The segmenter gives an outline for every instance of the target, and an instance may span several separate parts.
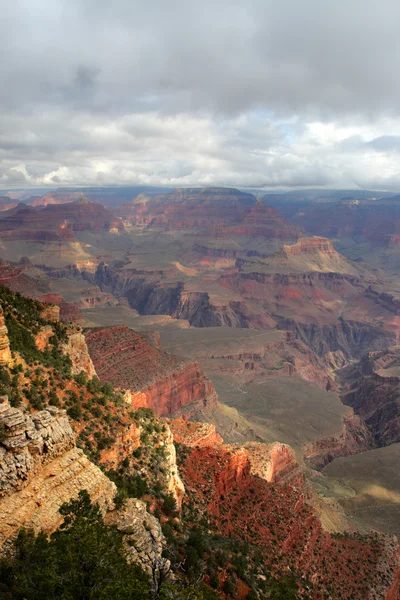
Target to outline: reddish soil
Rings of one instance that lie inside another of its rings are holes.
[[[274,484],[251,474],[251,463],[246,449],[230,451],[222,446],[210,448],[195,448],[190,450],[181,472],[189,500],[208,516],[210,529],[218,530],[222,534],[259,547],[272,572],[278,574],[288,569],[300,574],[307,589],[307,581],[312,583],[311,599],[319,600],[325,598],[364,600],[368,598],[399,598],[395,588],[398,575],[398,547],[393,539],[377,535],[363,537],[355,535],[339,537],[331,535],[323,530],[302,489],[288,484]]]

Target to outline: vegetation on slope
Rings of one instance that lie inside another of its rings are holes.
[[[266,568],[268,558],[258,544],[234,539],[211,525],[192,490],[188,490],[180,521],[177,517],[175,501],[166,491],[165,423],[148,409],[134,410],[124,402],[122,392],[96,378],[89,381],[85,372],[72,376],[69,358],[63,355],[60,347],[68,334],[68,326],[51,323],[41,317],[42,305],[0,287],[0,302],[3,306],[13,355],[13,367],[0,367],[0,393],[9,395],[12,403],[33,411],[52,406],[65,408],[78,435],[78,443],[95,463],[107,470],[107,453],[113,451],[119,436],[133,427],[139,431],[139,445],[128,455],[118,455],[116,463],[106,474],[117,484],[117,506],[127,497],[137,497],[146,500],[149,510],[160,520],[167,541],[166,556],[171,562],[174,582],[164,583],[158,597],[162,600],[175,598],[185,600],[211,600],[222,598],[288,600],[307,597],[303,580],[301,591],[291,571]],[[128,566],[122,554],[121,536],[104,524],[97,507],[92,507],[86,494],[82,493],[78,500],[69,503],[60,509],[66,521],[48,541],[42,533],[36,536],[31,532],[21,532],[12,554],[0,562],[0,597],[33,600],[40,598],[90,599],[117,598],[149,598],[147,578],[139,569]],[[52,326],[53,334],[45,351],[38,350],[34,338],[44,326]],[[182,446],[179,453],[182,466],[189,452]]]

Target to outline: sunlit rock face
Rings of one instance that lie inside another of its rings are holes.
[[[5,322],[3,311],[0,306],[0,365],[4,365],[8,364],[11,360],[11,354],[7,328]]]
[[[0,397],[0,513],[2,517],[0,524],[0,546],[13,539],[21,527],[31,527],[36,531],[42,530],[47,533],[53,532],[62,522],[62,518],[58,510],[63,503],[77,497],[80,489],[87,489],[93,501],[98,502],[103,511],[113,509],[113,500],[116,490],[115,485],[75,446],[75,435],[64,411],[52,407],[29,415],[10,406],[6,397]]]

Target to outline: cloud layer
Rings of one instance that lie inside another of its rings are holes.
[[[398,74],[400,4],[394,0],[360,0],[329,2],[318,0],[250,0],[243,2],[228,0],[194,2],[155,0],[145,3],[133,0],[17,0],[7,6],[0,22],[1,79],[0,110],[0,182],[1,186],[123,183],[165,185],[232,185],[240,187],[283,187],[300,186],[361,187],[400,190],[400,78]]]

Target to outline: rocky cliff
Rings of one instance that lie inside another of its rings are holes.
[[[363,452],[375,447],[375,443],[373,433],[362,418],[357,415],[351,414],[343,419],[342,431],[338,434],[330,437],[320,439],[313,443],[305,446],[305,458],[307,463],[313,468],[321,469],[336,458],[343,456],[349,456]]]
[[[306,447],[306,458],[315,467],[323,467],[335,458],[354,454],[400,442],[400,348],[396,346],[384,351],[371,352],[363,357],[359,362],[348,366],[340,371],[340,377],[341,401],[352,409],[352,413],[344,419],[343,430],[340,435],[322,439]]]
[[[0,513],[2,517],[0,527],[0,546],[15,536],[21,527],[30,527],[50,533],[58,527],[62,520],[58,510],[61,504],[75,497],[81,489],[86,489],[94,501],[98,502],[104,511],[112,508],[115,486],[75,445],[75,436],[64,411],[52,407],[30,415],[10,406],[6,397],[2,397],[0,405]]]
[[[348,600],[364,600],[368,598],[390,599],[397,585],[399,564],[398,548],[395,538],[375,535],[362,538],[356,535],[333,536],[324,530],[312,507],[307,501],[307,496],[301,484],[302,480],[289,449],[278,445],[271,446],[263,456],[262,445],[247,448],[234,449],[221,446],[194,448],[184,453],[182,473],[187,493],[187,501],[207,518],[209,531],[217,530],[221,534],[251,545],[255,544],[261,551],[263,560],[272,574],[287,570],[300,574],[300,586],[309,597],[316,600],[324,597],[341,598]],[[364,578],[358,577],[361,571]]]
[[[11,360],[11,356],[10,345],[8,335],[8,331],[5,322],[3,311],[0,305],[0,365],[4,365],[8,364]]]
[[[177,319],[188,320],[191,325],[197,327],[226,326],[231,327],[269,327],[273,324],[273,320],[265,311],[254,315],[243,302],[237,301],[228,301],[224,304],[213,304],[212,300],[207,292],[197,291],[186,291],[182,282],[163,283],[163,272],[152,272],[133,269],[120,271],[101,262],[94,274],[90,272],[82,271],[81,275],[90,282],[96,284],[105,292],[110,292],[117,298],[127,298],[129,305],[143,315],[158,314],[165,314]]]
[[[97,373],[102,381],[111,381],[115,386],[131,391],[131,401],[135,408],[146,406],[153,409],[157,415],[170,415],[183,407],[192,403],[199,402],[204,406],[212,406],[217,400],[216,394],[211,382],[203,376],[196,362],[192,362],[166,353],[146,342],[144,338],[126,326],[117,326],[108,328],[101,328],[90,331],[86,334],[86,341]]]
[[[150,576],[152,585],[152,590],[157,593],[159,581],[167,575],[170,570],[170,561],[162,556],[165,548],[165,539],[163,535],[160,523],[155,517],[147,512],[146,505],[143,501],[131,498],[126,501],[122,509],[106,515],[105,521],[110,525],[114,525],[118,531],[123,534],[123,540],[126,557],[128,562],[139,564],[146,573]]]
[[[324,356],[331,352],[341,352],[347,358],[361,358],[366,352],[383,350],[395,342],[395,336],[393,333],[386,331],[381,327],[374,326],[364,322],[351,321],[340,318],[335,322],[331,324],[305,323],[300,323],[290,319],[282,319],[278,321],[278,328],[293,331],[297,339],[301,340],[319,356]]]
[[[251,474],[263,478],[268,482],[283,485],[289,484],[298,488],[302,488],[305,481],[305,469],[299,465],[293,450],[289,445],[276,442],[272,444],[267,444],[252,442],[245,444],[245,448],[249,456],[251,467]]]
[[[235,189],[225,188],[181,188],[166,194],[161,194],[154,197],[139,196],[133,201],[115,209],[114,214],[139,226],[172,230],[186,229],[200,230],[211,235],[221,238],[233,236],[262,237],[268,239],[296,240],[302,229],[292,225],[278,213],[277,209],[258,202],[254,196]]]
[[[83,371],[87,373],[89,379],[92,379],[95,374],[96,376],[96,371],[89,353],[85,337],[79,327],[74,326],[70,326],[68,330],[68,341],[62,345],[63,352],[69,356],[72,362],[72,373],[76,375]]]
[[[175,443],[182,443],[189,447],[209,447],[222,445],[223,439],[217,434],[215,425],[207,423],[191,422],[184,419],[174,419],[168,421],[173,437]]]
[[[342,400],[345,404],[351,406],[357,415],[361,418],[368,428],[373,438],[375,447],[390,445],[400,441],[400,348],[396,346],[382,352],[371,353],[363,358],[358,365],[354,365],[343,371],[342,380],[344,385]]]

